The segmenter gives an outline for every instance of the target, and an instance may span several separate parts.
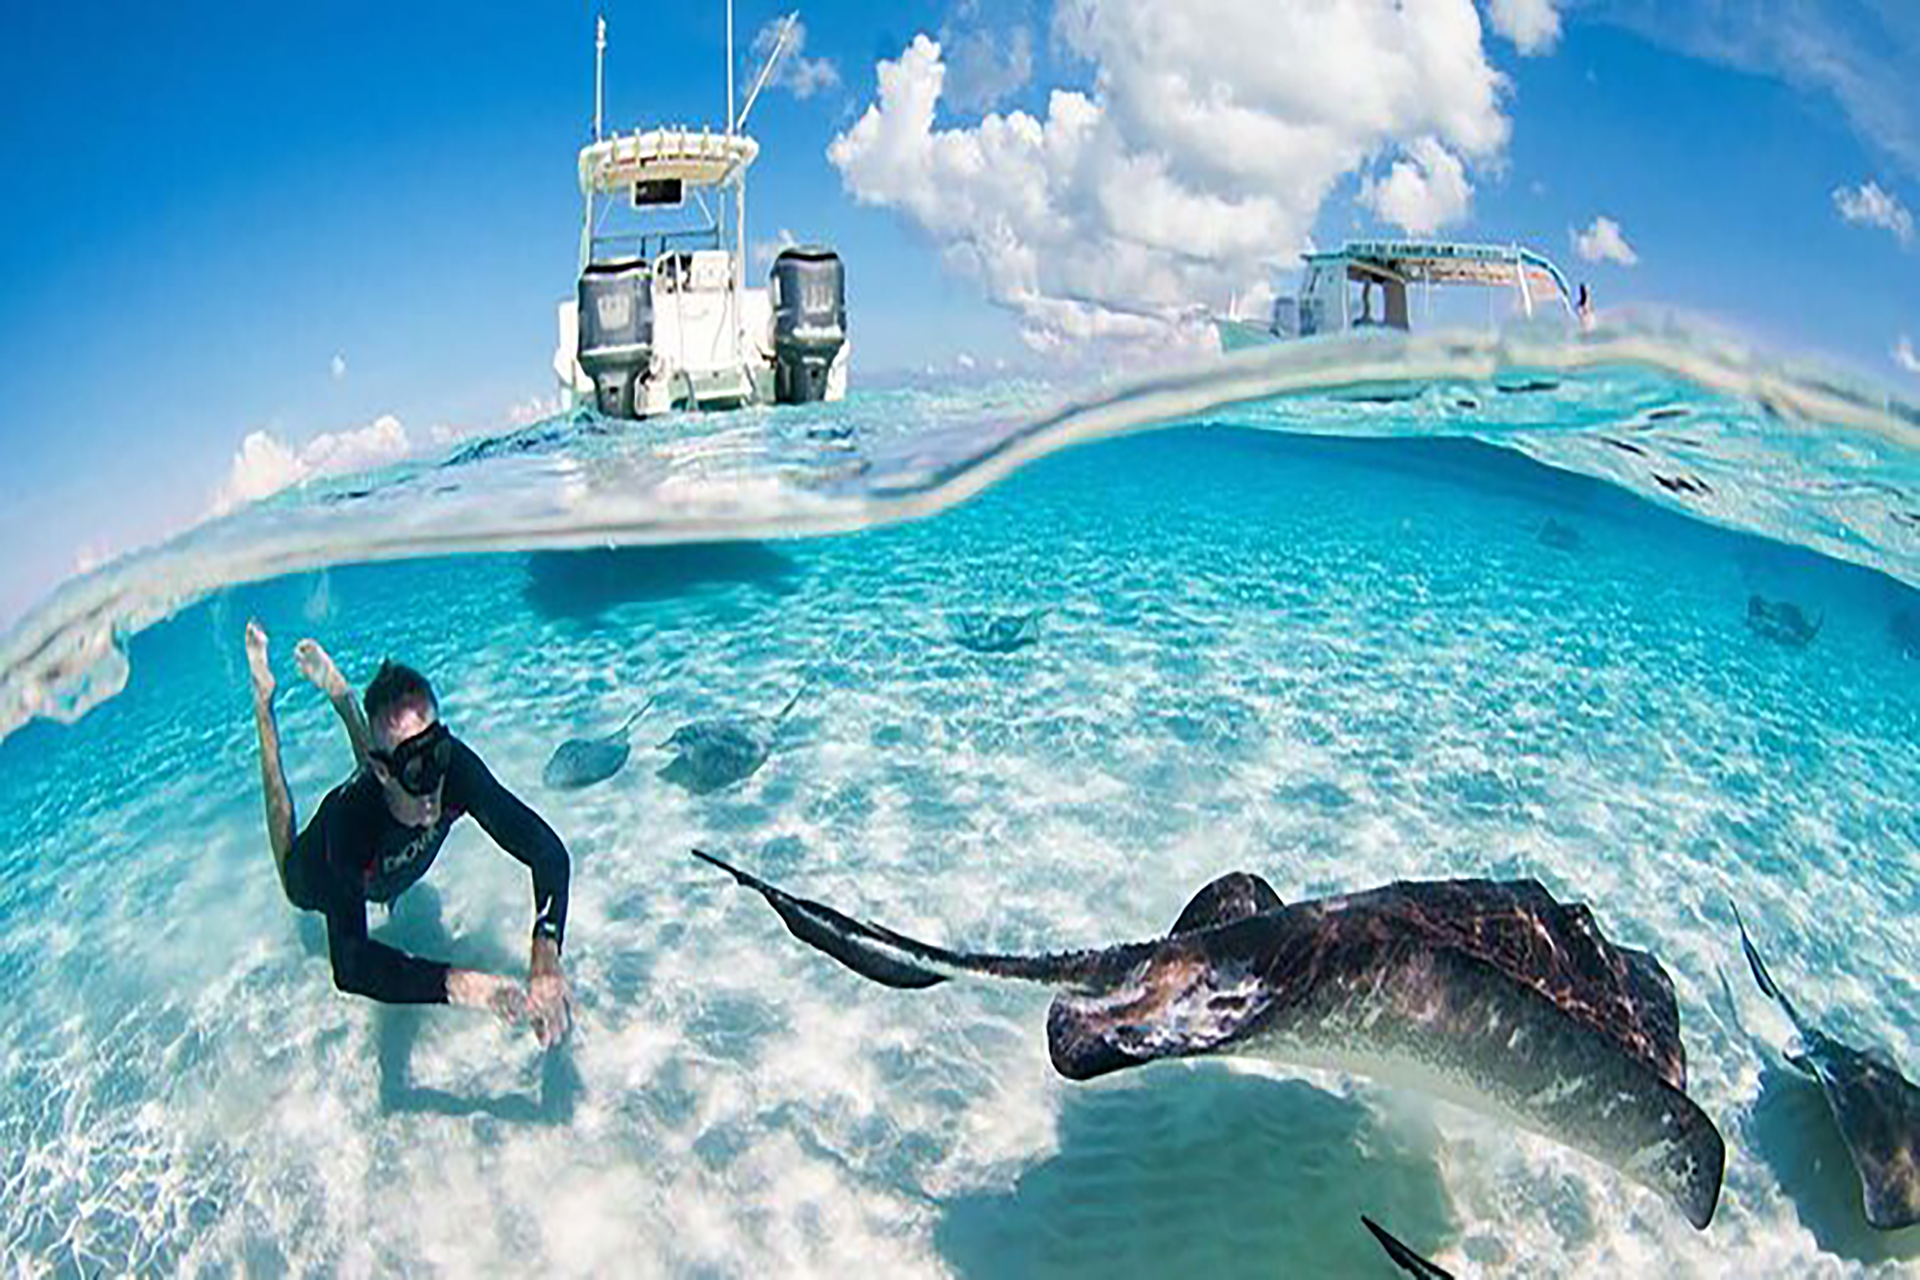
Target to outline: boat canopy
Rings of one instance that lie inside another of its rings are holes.
[[[1470,284],[1511,287],[1522,283],[1531,299],[1557,300],[1571,312],[1573,299],[1565,277],[1551,261],[1539,253],[1516,245],[1478,245],[1437,241],[1373,240],[1347,242],[1339,250],[1303,255],[1310,266],[1335,266],[1344,262],[1348,280],[1384,279],[1408,283]]]
[[[681,128],[664,128],[622,135],[616,134],[581,149],[578,164],[580,190],[585,195],[633,195],[637,203],[656,203],[643,197],[644,192],[678,191],[680,187],[722,186],[741,176],[757,157],[758,144],[752,137]]]

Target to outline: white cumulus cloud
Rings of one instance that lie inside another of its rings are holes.
[[[840,76],[836,65],[826,57],[809,58],[804,53],[808,33],[804,22],[795,16],[781,59],[766,82],[766,89],[784,88],[800,99],[810,98],[817,92],[839,86]],[[748,74],[756,76],[776,47],[781,29],[789,22],[785,16],[768,21],[757,32],[751,45]],[[750,90],[753,84],[749,81],[745,87]]]
[[[1466,214],[1472,192],[1461,160],[1433,138],[1418,138],[1406,149],[1406,157],[1395,162],[1384,179],[1365,181],[1359,197],[1362,204],[1374,209],[1380,216],[1414,234],[1428,234]]]
[[[1499,103],[1503,83],[1486,58],[1473,0],[1329,0],[1309,7],[1256,0],[1199,0],[1178,6],[1114,0],[1060,0],[1053,25],[1057,44],[1090,67],[1090,85],[1051,90],[1044,114],[992,113],[964,128],[939,122],[949,69],[940,44],[923,34],[878,69],[878,98],[828,148],[845,188],[860,202],[896,210],[935,240],[948,267],[979,280],[989,299],[1018,313],[1026,341],[1043,351],[1090,337],[1150,338],[1198,304],[1218,307],[1278,266],[1293,266],[1325,197],[1343,179],[1392,156],[1399,163],[1369,189],[1381,215],[1432,226],[1463,213],[1471,190],[1466,164],[1496,160],[1510,133]]]
[[[1557,42],[1561,32],[1560,19],[1555,0],[1488,0],[1487,8],[1490,22],[1496,32],[1510,40],[1522,55],[1535,55],[1550,52]]]
[[[361,428],[335,433],[320,433],[297,450],[267,430],[254,430],[245,437],[229,465],[228,475],[213,497],[211,515],[222,515],[242,505],[265,498],[288,487],[320,476],[339,475],[385,465],[408,455],[413,450],[401,422],[391,415],[384,415]]]
[[[1920,354],[1917,354],[1909,337],[1903,333],[1897,340],[1891,353],[1895,363],[1908,372],[1920,375]]]
[[[1884,228],[1893,234],[1902,246],[1910,246],[1915,232],[1914,216],[1897,198],[1872,181],[1866,181],[1856,188],[1838,187],[1831,193],[1835,207],[1847,222]]]
[[[1625,238],[1619,223],[1607,216],[1596,216],[1586,230],[1573,233],[1573,243],[1578,254],[1584,261],[1593,262],[1610,261],[1625,266],[1635,265],[1639,260],[1637,254]]]
[[[984,112],[1026,86],[1032,80],[1034,59],[1032,30],[1022,22],[1006,24],[992,20],[997,16],[978,12],[978,4],[963,3],[940,31],[939,41],[947,71],[943,97],[952,107],[964,112]]]

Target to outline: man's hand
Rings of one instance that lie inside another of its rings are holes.
[[[488,1010],[507,1025],[518,1025],[528,1020],[530,1012],[527,992],[516,982],[506,977],[472,970],[452,969],[447,974],[447,995],[449,1004]]]
[[[528,1013],[540,1045],[544,1048],[552,1047],[565,1038],[571,1026],[572,1010],[570,993],[561,969],[558,946],[552,939],[536,935],[533,939],[528,984]]]

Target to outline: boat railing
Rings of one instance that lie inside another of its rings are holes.
[[[713,227],[679,230],[596,234],[593,239],[594,257],[598,258],[600,249],[626,250],[633,256],[649,259],[660,257],[679,248],[706,248],[719,247],[719,235]]]

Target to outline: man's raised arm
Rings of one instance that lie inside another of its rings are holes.
[[[295,649],[296,666],[304,677],[327,696],[347,733],[357,768],[365,768],[372,745],[371,731],[355,690],[346,680],[331,657],[317,641],[309,638],[300,641]]]

